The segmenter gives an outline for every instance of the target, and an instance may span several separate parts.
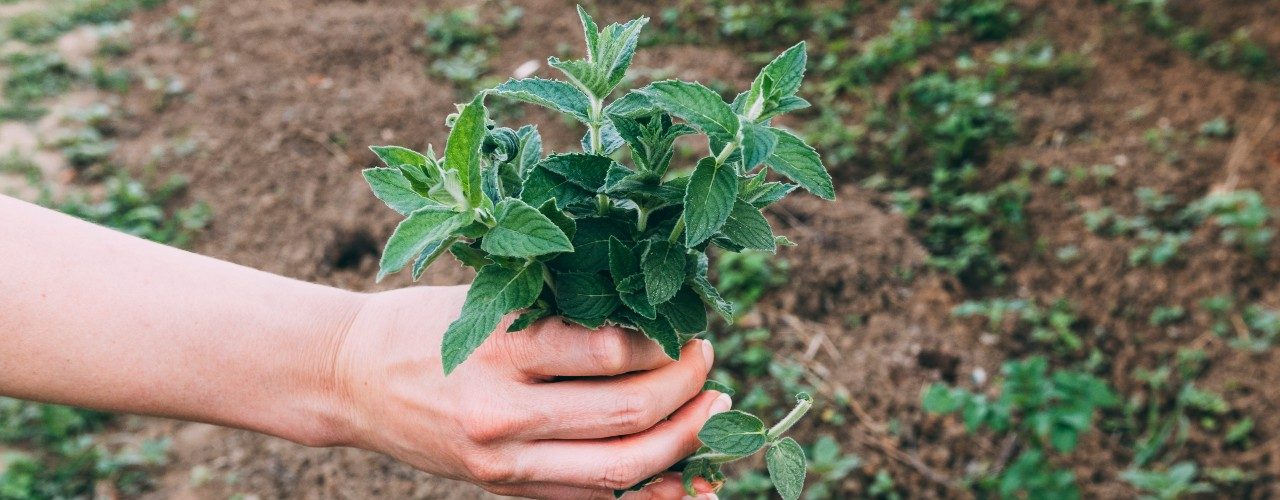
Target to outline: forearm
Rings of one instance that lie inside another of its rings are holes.
[[[174,417],[250,429],[310,444],[328,444],[337,439],[344,416],[331,399],[334,364],[345,330],[365,299],[358,294],[296,281],[141,240],[8,198],[0,195],[0,394],[114,411]]]

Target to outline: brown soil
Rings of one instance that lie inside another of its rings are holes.
[[[1081,212],[1106,205],[1123,212],[1136,210],[1135,187],[1156,187],[1187,203],[1219,185],[1255,189],[1274,204],[1280,195],[1280,86],[1211,69],[1149,36],[1106,4],[1088,0],[1018,2],[1036,30],[1028,39],[1047,37],[1063,51],[1083,51],[1095,64],[1085,83],[1018,96],[1022,139],[995,155],[987,171],[995,181],[1012,177],[1027,163],[1046,167],[1113,163],[1118,173],[1107,186],[1033,184],[1029,237],[1004,246],[1015,294],[1047,303],[1066,296],[1097,335],[1089,343],[1111,354],[1112,381],[1122,392],[1134,388],[1133,369],[1165,363],[1193,338],[1208,352],[1210,369],[1199,385],[1223,393],[1237,413],[1257,420],[1254,449],[1224,449],[1219,441],[1193,433],[1183,453],[1208,466],[1236,466],[1262,477],[1259,488],[1234,494],[1279,496],[1280,367],[1273,354],[1247,355],[1206,334],[1209,319],[1198,312],[1178,327],[1152,328],[1146,322],[1153,307],[1178,304],[1195,313],[1199,299],[1225,292],[1280,308],[1280,260],[1255,260],[1218,244],[1215,229],[1203,226],[1184,250],[1187,260],[1161,270],[1128,266],[1129,240],[1095,236],[1083,227]],[[191,196],[209,202],[217,218],[193,250],[284,275],[364,291],[410,285],[404,276],[373,285],[378,250],[397,218],[369,194],[357,171],[375,162],[365,145],[391,143],[417,147],[444,142],[443,118],[458,98],[448,84],[426,76],[427,58],[412,48],[422,38],[421,6],[393,0],[229,0],[199,2],[201,43],[187,43],[162,30],[137,29],[129,66],[161,78],[178,78],[188,91],[174,100],[140,88],[127,95],[119,159],[126,165],[147,165],[156,147],[194,139],[200,151],[192,157],[161,156],[154,167],[162,174],[181,173],[191,178]],[[989,436],[968,437],[956,420],[925,416],[918,407],[921,388],[936,380],[971,386],[975,373],[997,374],[1001,362],[1019,347],[985,334],[980,325],[954,321],[947,311],[973,294],[923,265],[927,254],[880,194],[845,186],[835,205],[803,197],[782,203],[771,215],[799,246],[783,253],[792,264],[789,283],[763,300],[757,321],[773,330],[778,357],[806,363],[825,401],[851,401],[823,409],[845,414],[848,424],[840,429],[808,422],[804,432],[835,434],[844,447],[863,457],[863,466],[843,485],[849,494],[861,493],[874,471],[887,468],[908,496],[957,496],[941,482],[961,476],[974,461],[1001,455],[1005,444]],[[200,425],[151,420],[151,431],[174,435],[174,460],[165,470],[154,498],[221,498],[244,492],[267,498],[479,497],[477,488],[429,477],[382,457],[361,451],[309,449],[254,434]],[[568,1],[528,0],[520,27],[505,36],[492,73],[501,76],[580,35]],[[732,47],[668,46],[644,51],[637,65],[690,78],[744,84],[753,68]],[[1131,460],[1133,445],[1094,432],[1069,462],[1091,498],[1134,495],[1117,476]],[[1173,162],[1151,151],[1142,133],[1159,126],[1186,132],[1221,114],[1238,127],[1234,139],[1208,142]],[[859,33],[880,33],[897,11],[896,1],[871,5],[854,21]],[[1273,2],[1237,0],[1261,27],[1280,25]],[[428,284],[464,283],[469,274],[447,260],[426,273]],[[551,145],[562,149],[578,138],[531,110]],[[601,4],[606,20],[640,12],[656,15],[659,9]],[[1085,258],[1069,265],[1055,261],[1052,249],[1077,244]],[[177,6],[140,14],[134,21],[141,27],[162,23]],[[426,9],[460,4],[431,1]]]

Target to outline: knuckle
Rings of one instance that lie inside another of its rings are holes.
[[[620,373],[626,370],[630,357],[630,345],[626,338],[608,331],[602,331],[591,335],[589,343],[591,362],[602,371],[609,373]]]
[[[495,488],[502,488],[502,485],[514,482],[516,476],[514,467],[497,454],[476,453],[464,458],[464,465],[469,475],[476,481],[485,485],[490,485]]]
[[[602,487],[614,490],[622,490],[627,489],[645,479],[644,467],[640,460],[634,457],[623,456],[614,459],[607,463],[601,471],[597,482]]]
[[[515,419],[504,415],[502,412],[487,411],[474,407],[467,411],[463,412],[463,416],[458,423],[466,438],[470,441],[477,444],[491,444],[502,440],[510,436],[524,425]]]
[[[618,396],[617,404],[613,412],[610,416],[610,420],[616,430],[626,433],[633,433],[642,431],[649,428],[654,422],[652,406],[653,400],[649,390],[642,389],[633,389],[624,392]]]

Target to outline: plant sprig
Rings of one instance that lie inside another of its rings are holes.
[[[446,331],[441,347],[444,371],[450,373],[487,339],[506,314],[521,312],[508,331],[518,331],[550,315],[593,329],[609,324],[635,329],[657,341],[674,360],[683,344],[707,331],[709,309],[731,320],[733,306],[721,297],[708,277],[710,246],[733,252],[751,249],[773,252],[790,241],[775,234],[761,211],[799,187],[833,201],[835,188],[817,152],[794,134],[771,124],[772,118],[810,105],[798,95],[808,56],[803,42],[787,50],[763,68],[750,87],[729,103],[700,83],[671,80],[658,81],[611,99],[630,67],[646,17],[602,28],[579,6],[588,55],[583,59],[549,59],[549,65],[562,73],[565,79],[515,78],[478,94],[445,121],[451,128],[442,157],[395,146],[371,147],[386,166],[363,171],[375,195],[405,217],[391,236],[382,255],[378,279],[410,267],[415,280],[445,251],[478,271],[459,317]],[[719,465],[764,450],[779,492],[787,499],[797,498],[803,484],[805,456],[797,443],[783,435],[813,403],[806,394],[788,417],[767,432],[758,418],[736,411],[712,417],[700,435],[707,447],[682,464],[687,486],[697,476],[720,482]],[[532,124],[516,129],[500,126],[489,118],[484,102],[491,96],[535,104],[565,114],[585,127],[581,152],[554,153],[543,157],[541,136]],[[688,172],[673,167],[676,139],[695,133],[707,137],[708,151]],[[772,170],[793,183],[768,180]],[[720,447],[727,441],[739,442],[740,447]]]

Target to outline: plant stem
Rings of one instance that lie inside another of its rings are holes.
[[[601,118],[603,104],[602,100],[598,99],[592,98],[591,102],[590,121],[589,128],[591,153],[596,154],[600,154],[602,149],[602,130],[603,124]]]
[[[771,428],[766,433],[767,440],[771,442],[779,438],[794,426],[809,410],[812,406],[813,402],[811,397],[806,394],[802,394],[798,399],[796,407],[781,420]]]
[[[642,206],[638,208],[637,228],[639,232],[643,233],[646,229],[648,220],[650,213],[649,209]]]
[[[669,237],[669,243],[674,244],[678,241],[686,226],[685,219],[682,214],[678,219]]]

